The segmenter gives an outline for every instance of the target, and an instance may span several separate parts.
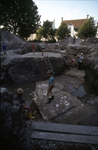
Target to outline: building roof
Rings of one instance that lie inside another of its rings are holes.
[[[86,22],[87,18],[86,19],[82,19],[72,20],[63,20],[63,23],[64,21],[67,25],[72,24],[74,25],[74,28],[80,28],[78,27],[82,26],[83,23]]]

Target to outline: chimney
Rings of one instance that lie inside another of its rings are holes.
[[[87,15],[87,20],[89,17],[89,15]]]
[[[61,23],[63,21],[63,17],[61,17]]]

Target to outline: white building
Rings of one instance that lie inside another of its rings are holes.
[[[62,21],[65,22],[67,24],[70,31],[70,33],[72,37],[77,34],[77,32],[80,26],[82,26],[87,20],[89,15],[86,16],[88,17],[84,19],[70,20],[63,20],[63,18],[61,18],[61,23]]]

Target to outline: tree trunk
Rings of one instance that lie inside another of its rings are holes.
[[[14,28],[14,34],[16,34],[17,27],[16,26],[12,27]]]

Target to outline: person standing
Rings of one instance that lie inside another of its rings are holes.
[[[44,40],[42,43],[42,55],[43,55],[45,47]]]
[[[49,86],[47,92],[48,101],[47,104],[51,103],[51,100],[55,99],[54,98],[52,91],[53,87],[54,89],[55,84],[55,80],[53,74],[53,72],[49,70],[47,73],[47,74],[50,78],[49,79]],[[48,95],[51,94],[50,96]]]
[[[27,109],[29,113],[31,111],[29,106],[28,108],[25,104],[25,101],[23,97],[22,98],[23,92],[24,91],[20,88],[18,89],[17,90],[17,95],[14,96],[14,100],[20,101],[19,102],[21,105],[21,111],[24,111],[22,110]]]
[[[18,88],[20,89],[17,89],[17,95],[15,95],[13,100],[15,100],[19,101],[19,102],[21,106],[20,108],[22,113],[25,109],[26,110],[28,111],[28,117],[34,119],[35,117],[36,116],[32,116],[31,110],[30,107],[26,106],[24,98],[22,97],[23,93],[23,89],[22,88]]]
[[[73,44],[75,44],[75,36],[74,34],[73,40]]]
[[[3,42],[2,45],[2,49],[4,52],[3,56],[6,54],[7,56],[7,51],[6,53],[7,48],[6,44]]]
[[[84,57],[83,58],[83,53],[81,53],[81,55],[78,60],[78,69],[81,70],[82,65]]]
[[[73,58],[71,58],[70,57],[72,66],[73,68],[76,60]]]
[[[35,46],[36,45],[32,44],[32,49],[33,55],[35,52]]]

